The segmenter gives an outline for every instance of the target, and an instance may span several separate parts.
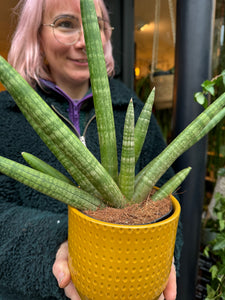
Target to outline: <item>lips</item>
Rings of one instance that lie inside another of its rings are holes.
[[[72,59],[74,58],[69,58],[69,60],[76,62],[83,63],[87,63],[88,62],[87,58],[78,58],[74,59],[76,58]]]
[[[74,61],[76,61],[82,63],[87,63],[88,62],[87,59],[78,59]]]

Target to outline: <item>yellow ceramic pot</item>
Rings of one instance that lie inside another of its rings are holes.
[[[104,222],[88,217],[76,209],[69,207],[69,234],[68,238],[69,248],[69,264],[73,283],[75,285],[82,300],[86,299],[93,300],[123,300],[153,300],[158,298],[166,286],[171,267],[174,250],[178,221],[180,213],[180,206],[178,201],[171,195],[174,210],[173,214],[165,220],[153,224],[141,225],[121,225]]]

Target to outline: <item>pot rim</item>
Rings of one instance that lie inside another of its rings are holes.
[[[69,206],[69,210],[74,214],[78,215],[78,217],[82,218],[94,224],[99,225],[103,225],[108,227],[125,228],[129,228],[134,229],[154,227],[162,226],[162,224],[165,225],[170,222],[179,217],[181,209],[180,204],[176,198],[172,195],[170,195],[171,200],[173,208],[173,211],[171,215],[167,218],[161,221],[156,222],[154,223],[150,223],[137,225],[133,225],[119,224],[111,223],[99,220],[89,216],[80,211],[73,207]]]

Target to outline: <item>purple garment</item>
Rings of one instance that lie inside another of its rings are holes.
[[[68,101],[69,105],[69,118],[77,130],[80,135],[80,125],[79,123],[80,119],[80,110],[84,102],[89,99],[92,98],[92,94],[90,91],[81,99],[80,100],[72,99],[61,89],[56,85],[52,82],[44,79],[40,79],[41,83],[45,86],[56,92],[64,97]]]

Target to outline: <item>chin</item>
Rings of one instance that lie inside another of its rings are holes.
[[[79,74],[81,75],[75,74],[77,75],[70,78],[75,82],[80,83],[85,83],[85,82],[90,80],[90,77],[88,72],[87,74],[83,75],[85,74]]]

